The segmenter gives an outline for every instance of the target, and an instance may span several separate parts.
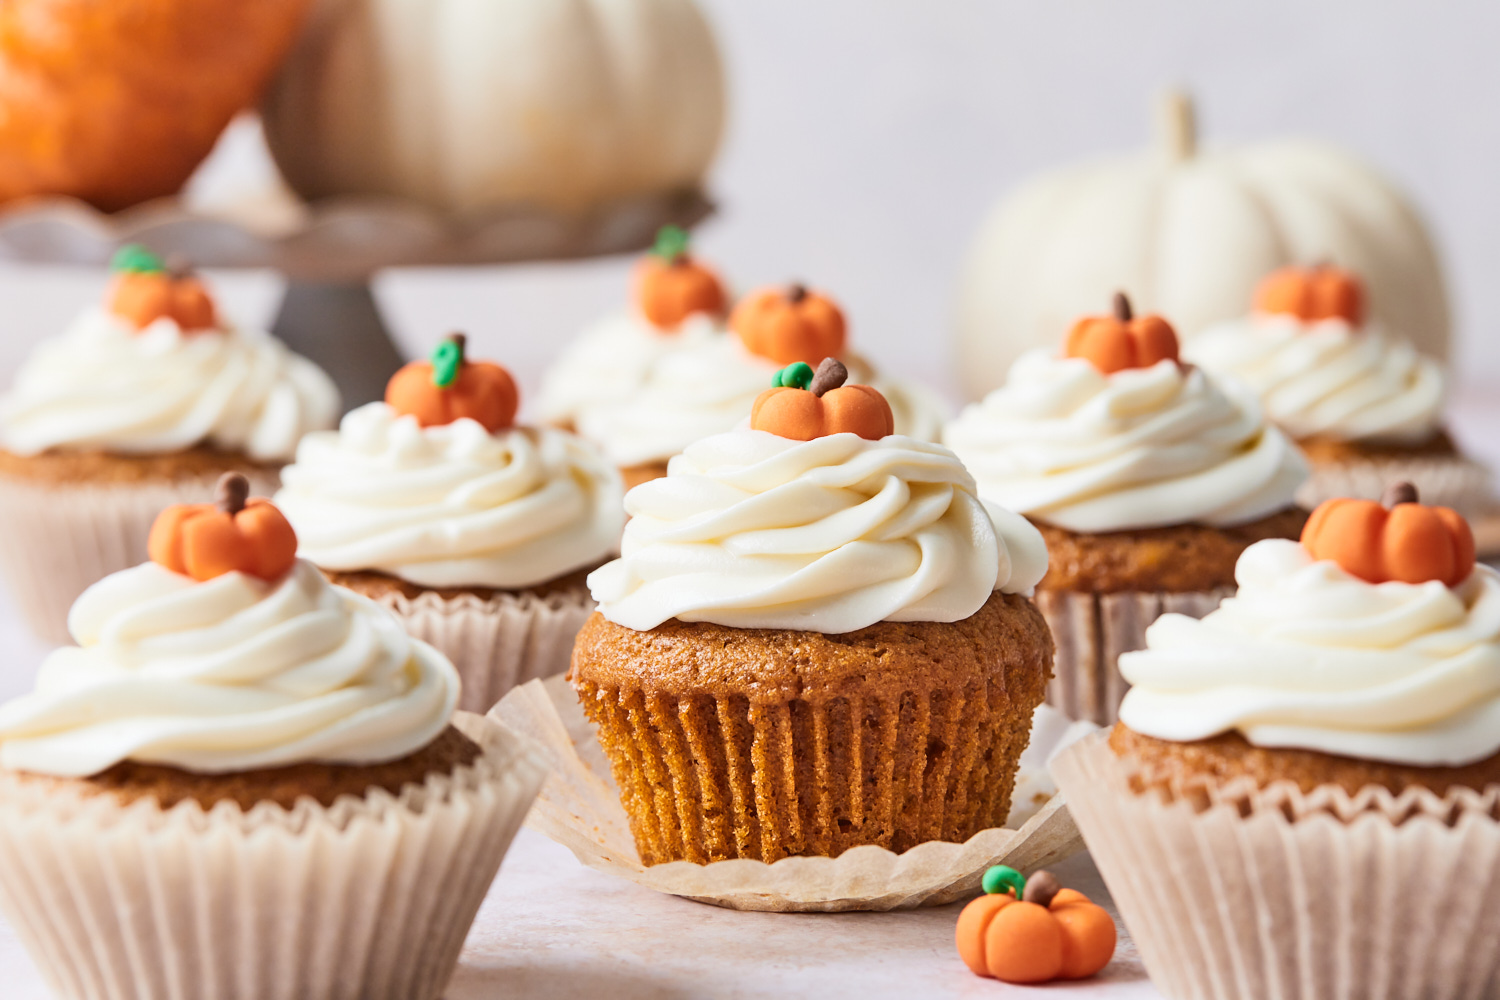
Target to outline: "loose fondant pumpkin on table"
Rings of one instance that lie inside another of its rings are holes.
[[[894,419],[889,403],[879,391],[868,385],[845,385],[848,375],[846,367],[835,359],[825,357],[816,371],[801,361],[778,371],[773,388],[766,390],[754,402],[751,413],[751,428],[795,440],[807,440],[839,433],[853,433],[868,440],[877,440],[894,433]]]
[[[986,871],[983,880],[984,895],[972,901],[960,914],[955,934],[959,956],[974,973],[1012,983],[1031,984],[1061,979],[1079,979],[1095,975],[1112,959],[1118,937],[1114,923],[1108,913],[1079,892],[1065,888],[1047,871],[1037,871],[1028,879],[1008,866],[995,866]]]
[[[507,369],[494,363],[469,361],[466,356],[466,335],[456,332],[440,342],[428,361],[411,362],[398,371],[388,382],[385,401],[400,414],[414,416],[422,427],[448,424],[462,418],[474,419],[492,433],[508,428],[513,424],[519,403],[518,390]]]

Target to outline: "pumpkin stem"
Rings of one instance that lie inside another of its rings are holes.
[[[466,335],[459,331],[451,334],[438,344],[431,356],[434,387],[447,388],[455,382],[466,360]]]
[[[795,305],[803,301],[808,296],[808,290],[805,285],[798,283],[793,283],[787,288],[786,297],[789,302]]]
[[[773,380],[773,387],[783,387],[801,389],[807,389],[814,379],[815,375],[811,367],[803,362],[796,362],[778,371]]]
[[[1049,872],[1042,869],[1033,873],[1031,877],[1026,880],[1024,889],[1021,897],[1024,901],[1036,903],[1044,908],[1049,908],[1057,893],[1061,891],[1063,885]]]
[[[1127,295],[1122,291],[1117,291],[1114,295],[1112,302],[1112,309],[1114,317],[1123,322],[1127,322],[1133,319],[1133,311],[1131,303]]]
[[[190,260],[184,255],[180,253],[174,253],[167,256],[164,261],[165,269],[172,280],[180,280],[193,275],[193,267]]]
[[[1172,90],[1164,94],[1158,101],[1156,126],[1158,143],[1175,163],[1191,159],[1196,155],[1197,141],[1197,128],[1195,108],[1191,97],[1182,91]]]
[[[249,483],[245,476],[239,473],[232,472],[222,475],[215,486],[214,501],[219,510],[233,517],[244,509],[250,490]]]
[[[1382,494],[1381,503],[1385,508],[1390,509],[1405,503],[1419,503],[1419,496],[1416,487],[1410,482],[1403,481],[1389,484]]]
[[[110,269],[116,272],[143,273],[154,273],[166,270],[166,266],[161,257],[139,244],[132,243],[122,246],[111,258]]]
[[[666,224],[658,230],[651,252],[671,264],[676,265],[686,260],[690,241],[689,234],[683,228],[673,224]]]
[[[982,888],[986,894],[1003,894],[1009,888],[1017,900],[1021,900],[1025,894],[1027,881],[1019,871],[1003,864],[988,868],[982,878]]]
[[[830,357],[823,360],[818,367],[812,378],[808,387],[811,392],[820,397],[827,392],[844,385],[848,377],[848,372],[846,366],[836,359]]]

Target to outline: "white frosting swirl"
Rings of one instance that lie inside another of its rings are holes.
[[[457,703],[460,682],[454,667],[434,649],[408,637],[393,616],[364,597],[330,586],[315,567],[301,560],[281,580],[270,583],[235,572],[201,583],[150,562],[112,575],[85,590],[71,610],[69,628],[80,646],[57,649],[43,663],[34,692],[0,706],[0,765],[10,768],[62,776],[91,775],[126,759],[208,773],[249,770],[312,761],[365,765],[404,757],[426,745],[444,729]]]
[[[739,627],[848,632],[882,621],[958,621],[976,613],[996,590],[1029,593],[1047,569],[1046,549],[1037,530],[1018,515],[988,507],[976,496],[972,479],[948,449],[897,435],[870,442],[848,432],[800,442],[744,428],[698,441],[670,461],[668,476],[639,486],[626,495],[627,523],[620,558],[589,575],[589,584],[605,618],[642,631],[673,618]]]
[[[576,435],[552,429],[516,428],[493,434],[471,419],[423,429],[412,416],[399,416],[382,401],[360,407],[345,416],[338,431],[307,435],[298,449],[295,463],[282,470],[283,488],[274,499],[298,533],[301,555],[332,570],[379,570],[427,587],[472,586],[518,589],[541,583],[598,563],[614,551],[624,522],[620,473]]]
[[[1103,532],[1195,523],[1222,526],[1251,522],[1289,506],[1308,469],[1299,452],[1280,432],[1267,426],[1251,393],[1236,384],[1219,385],[1198,368],[1164,361],[1150,367],[1103,374],[1085,359],[1060,358],[1040,349],[1023,355],[1011,369],[1006,384],[967,408],[945,429],[944,439],[974,475],[981,495],[1004,507],[1072,531]]]
[[[1297,439],[1319,436],[1342,440],[1383,440],[1413,444],[1426,440],[1439,428],[1444,392],[1444,378],[1438,363],[1420,355],[1408,341],[1390,335],[1375,323],[1356,330],[1340,318],[1307,323],[1286,315],[1257,315],[1211,328],[1184,344],[1184,356],[1209,370],[1240,378],[1258,394],[1268,418]]]
[[[1317,561],[1297,542],[1270,539],[1248,547],[1237,564],[1238,593],[1201,621],[1176,614],[1164,615],[1146,630],[1147,649],[1120,656],[1120,672],[1134,685],[1121,705],[1120,719],[1133,730],[1165,740],[1197,740],[1237,728],[1255,746],[1303,748],[1351,757],[1420,766],[1465,765],[1500,752],[1500,574],[1482,565],[1455,589],[1438,582],[1371,584],[1345,573],[1334,561]]]
[[[266,333],[239,329],[185,333],[167,317],[139,331],[100,308],[90,308],[60,337],[38,344],[19,371],[12,391],[0,403],[0,444],[16,454],[33,455],[51,448],[99,448],[121,453],[163,453],[207,443],[263,461],[288,461],[303,433],[332,426],[340,410],[339,392],[325,373]]]

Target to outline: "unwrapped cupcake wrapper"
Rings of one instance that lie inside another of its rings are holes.
[[[1071,722],[1044,706],[1038,709],[1030,745],[1023,755],[1007,828],[987,829],[961,843],[927,841],[899,854],[874,845],[855,847],[835,857],[801,856],[784,858],[771,864],[745,858],[702,864],[683,861],[647,866],[641,860],[605,754],[571,687],[561,678],[523,685],[509,694],[490,714],[539,745],[551,772],[527,823],[571,850],[582,864],[659,891],[734,909],[782,912],[871,910],[882,911],[948,903],[978,893],[983,872],[993,864],[1007,864],[1026,871],[1054,864],[1082,848],[1067,809],[1047,775],[1046,762],[1055,751],[1095,729],[1092,725]]]
[[[1353,462],[1311,463],[1310,476],[1296,494],[1298,504],[1310,510],[1326,499],[1346,497],[1379,500],[1389,484],[1403,481],[1412,482],[1424,504],[1450,507],[1469,518],[1487,512],[1497,505],[1492,491],[1490,470],[1478,463],[1458,456],[1416,456],[1408,458],[1382,457]]]
[[[0,905],[50,986],[60,997],[123,1000],[297,1000],[310,997],[358,1000],[433,1000],[444,990],[476,912],[545,774],[534,747],[492,720],[459,713],[453,723],[484,748],[474,764],[407,786],[398,797],[376,788],[361,800],[346,796],[326,808],[305,797],[291,811],[266,802],[247,812],[228,802],[206,811],[189,801],[165,811],[148,799],[123,806],[107,793],[94,795],[9,773],[0,775]]]
[[[1145,629],[1164,613],[1176,613],[1202,619],[1235,591],[1233,587],[1204,592],[1125,592],[1098,594],[1082,592],[1037,590],[1034,600],[1051,629],[1056,642],[1053,678],[1048,688],[1047,701],[1072,718],[1091,721],[1103,727],[1115,723],[1119,706],[1129,686],[1118,670],[1119,654],[1145,648]]]
[[[58,645],[70,642],[66,619],[73,602],[87,587],[106,576],[146,561],[149,531],[158,513],[171,504],[211,502],[217,478],[194,478],[158,483],[94,485],[36,483],[6,476],[0,482],[0,565],[13,599],[35,634]],[[262,469],[245,468],[253,495],[272,495],[279,486],[277,475]]]
[[[1371,787],[1352,797],[1335,785],[1304,794],[1288,781],[1258,790],[1246,779],[1218,790],[1152,784],[1109,749],[1104,734],[1095,734],[1059,755],[1052,769],[1156,987],[1173,1000],[1321,1000],[1378,996],[1388,1000],[1492,997],[1500,993],[1500,907],[1493,902],[1500,878],[1500,785],[1480,793],[1461,789],[1442,797],[1414,788],[1399,796]]]
[[[469,594],[450,599],[429,591],[414,599],[394,591],[375,599],[399,618],[408,633],[438,649],[456,665],[462,679],[461,710],[484,713],[516,685],[566,672],[576,636],[596,607],[586,588],[581,586],[542,595],[524,592],[503,593],[486,600]]]

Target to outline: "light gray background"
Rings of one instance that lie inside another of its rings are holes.
[[[731,84],[731,117],[711,188],[722,210],[701,232],[700,248],[739,287],[797,277],[827,288],[846,304],[857,346],[883,364],[952,388],[948,347],[958,266],[985,210],[1018,180],[1050,165],[1146,142],[1152,97],[1165,85],[1186,85],[1195,93],[1207,141],[1238,141],[1291,133],[1322,136],[1356,150],[1408,188],[1434,227],[1449,268],[1464,396],[1486,398],[1485,384],[1500,384],[1500,292],[1492,276],[1500,269],[1496,187],[1500,177],[1500,142],[1495,45],[1500,36],[1500,4],[1158,0],[1006,3],[965,0],[702,0],[718,30]],[[624,299],[628,260],[576,264],[386,274],[377,285],[381,300],[406,347],[416,352],[449,329],[467,329],[482,352],[508,362],[528,386],[559,343],[592,317]],[[0,380],[34,341],[55,332],[101,284],[98,274],[0,267]],[[250,321],[266,319],[274,307],[277,285],[272,275],[220,276],[230,309]],[[252,175],[261,168],[252,140],[241,134],[220,153],[207,182]]]

